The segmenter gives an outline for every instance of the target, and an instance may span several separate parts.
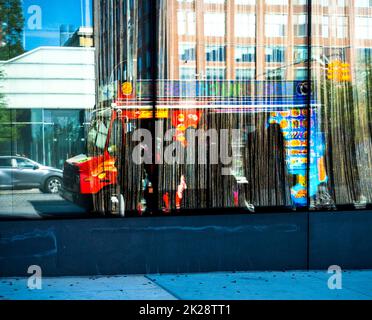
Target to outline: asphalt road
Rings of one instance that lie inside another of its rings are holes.
[[[84,209],[65,200],[60,195],[44,194],[37,189],[34,190],[10,191],[0,191],[0,218],[29,218],[33,219],[44,218],[73,217],[79,217],[86,216],[87,214]]]

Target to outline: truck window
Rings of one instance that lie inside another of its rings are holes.
[[[108,132],[109,130],[108,120],[107,118],[103,118],[101,119],[94,119],[92,122],[91,127],[88,133],[88,155],[98,155],[103,153],[106,144]]]
[[[121,154],[122,146],[123,129],[122,124],[120,119],[117,119],[113,122],[111,130],[109,143],[108,148],[108,152],[113,156],[117,156]]]

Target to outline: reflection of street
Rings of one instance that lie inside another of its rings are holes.
[[[12,191],[0,191],[0,218],[40,218],[71,217],[80,217],[86,214],[85,210],[63,199],[58,195],[41,193],[37,188],[32,190]]]

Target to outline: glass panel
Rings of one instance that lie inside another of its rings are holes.
[[[286,27],[288,19],[288,16],[285,14],[284,14],[269,13],[265,14],[265,23],[266,37],[282,37],[286,36],[286,32],[287,28]]]
[[[225,59],[226,53],[225,48],[224,46],[212,45],[207,45],[205,49],[206,53],[206,61],[217,61],[224,62],[226,58]]]
[[[236,80],[253,80],[255,77],[255,69],[242,69],[238,68],[240,69],[236,69],[235,74],[236,72]]]
[[[371,129],[372,103],[370,97],[371,78],[370,74],[371,62],[369,53],[372,45],[370,40],[372,15],[370,11],[363,9],[371,6],[369,1],[351,1],[348,8],[336,8],[337,4],[331,2],[328,8],[320,8],[317,1],[313,1],[312,16],[316,17],[315,21],[323,21],[322,28],[327,27],[329,31],[325,34],[314,35],[311,40],[314,47],[313,53],[314,57],[311,70],[314,81],[314,94],[320,106],[315,110],[319,120],[313,124],[324,134],[311,136],[312,153],[322,155],[318,160],[312,159],[310,170],[311,181],[311,207],[316,209],[329,208],[341,208],[345,206],[357,208],[362,208],[372,202]],[[317,181],[321,183],[316,186]]]
[[[90,209],[105,214],[132,216],[212,211],[221,208],[254,211],[311,209],[364,208],[372,202],[371,82],[372,40],[371,0],[312,0],[310,8],[306,0],[231,0],[166,0],[56,1],[4,0],[1,9],[0,62],[0,216],[7,206],[11,212],[35,217],[50,214],[32,206],[36,198],[43,202],[59,201],[67,208],[71,201],[77,205],[91,197]],[[63,199],[49,187],[49,179],[33,180],[39,169],[48,171],[49,177],[59,178],[50,185],[63,187]],[[24,203],[19,200],[23,189],[30,189]],[[16,165],[20,158],[31,165]]]
[[[235,61],[238,62],[255,62],[255,47],[251,46],[244,46],[240,45],[242,46],[236,46],[235,49]]]
[[[29,218],[56,217],[63,214],[79,215],[85,211],[62,198],[59,194],[62,186],[64,165],[66,161],[86,152],[85,139],[85,129],[90,121],[86,117],[95,106],[95,75],[94,64],[92,2],[88,0],[49,1],[45,0],[2,0],[0,5],[0,156],[12,157],[15,165],[7,174],[7,182],[3,181],[3,169],[0,169],[0,217],[25,217]],[[17,167],[17,158],[22,160]]]
[[[179,52],[180,60],[185,62],[186,63],[189,61],[195,61],[196,57],[196,48],[195,44],[181,43],[180,42],[179,48]]]
[[[307,205],[306,192],[306,85],[293,80],[302,77],[294,71],[306,67],[306,55],[302,51],[295,62],[292,42],[296,28],[298,38],[305,38],[306,28],[306,11],[297,10],[298,20],[293,18],[287,1],[258,2],[254,1],[158,1],[157,6],[158,16],[146,16],[144,2],[118,1],[125,9],[117,13],[123,17],[111,22],[113,8],[106,4],[96,4],[96,23],[98,35],[97,56],[101,57],[98,67],[98,79],[100,90],[109,94],[100,100],[97,109],[113,106],[104,116],[109,123],[109,135],[113,133],[112,120],[118,117],[125,120],[125,154],[117,174],[122,176],[120,191],[124,198],[126,212],[130,215],[159,214],[199,209],[211,210],[218,207],[241,208],[252,211],[264,209],[290,208]],[[122,29],[127,42],[122,44],[109,40],[118,38],[117,33]],[[146,33],[150,25],[152,32],[157,25],[157,37],[147,38]],[[92,123],[104,118],[98,112]],[[106,145],[103,152],[97,152],[97,157],[105,157]],[[306,40],[300,39],[298,43],[306,48]],[[118,196],[118,190],[110,190],[109,194]],[[106,201],[98,197],[97,206]],[[133,159],[133,154],[141,161],[137,164]],[[101,30],[107,30],[107,35],[101,35]],[[107,86],[112,82],[111,92]],[[97,129],[90,134],[95,137]],[[131,29],[126,28],[129,20]],[[143,39],[148,39],[145,46]],[[122,65],[115,67],[122,60]],[[137,60],[137,65],[130,63]]]
[[[188,39],[196,44],[196,72],[192,82],[177,81],[177,75],[172,69],[178,70],[177,66],[168,65],[171,82],[166,80],[166,91],[160,91],[158,109],[168,107],[169,117],[163,121],[165,130],[174,129],[174,138],[164,144],[164,163],[159,165],[159,191],[158,198],[159,208],[164,211],[227,207],[254,210],[264,207],[284,206],[291,207],[290,177],[286,163],[284,135],[277,120],[278,114],[270,111],[283,111],[284,93],[292,94],[294,83],[286,83],[285,70],[274,70],[282,63],[286,63],[285,39],[276,46],[269,40],[265,43],[265,37],[286,37],[288,30],[287,24],[288,12],[287,2],[273,3],[285,6],[266,13],[260,16],[260,22],[256,20],[257,9],[248,5],[256,2],[246,1],[226,2],[226,7],[207,5],[205,0],[203,5],[199,2],[195,3],[196,23],[196,35]],[[180,45],[182,40],[174,35],[165,28],[160,28],[160,37],[168,39],[161,47],[161,51],[169,53],[165,60],[172,61],[172,48]],[[270,67],[274,73],[281,76],[273,82],[266,82],[266,67]],[[166,156],[168,147],[173,147],[174,157],[172,163],[167,163]],[[164,19],[171,24],[175,19],[170,8]],[[265,44],[273,48],[270,58],[265,59]],[[268,27],[257,30],[256,26],[266,21]],[[265,169],[270,163],[274,166],[270,172]],[[270,150],[275,150],[272,158],[268,155]],[[195,163],[188,162],[192,156]],[[182,9],[178,4],[177,11]],[[260,39],[256,39],[258,31]],[[183,75],[186,69],[181,69]],[[197,140],[192,139],[197,134]],[[280,180],[282,184],[275,183]]]
[[[204,35],[207,36],[223,37],[225,34],[225,24],[226,22],[225,17],[225,13],[215,12],[208,12],[204,14]]]
[[[247,38],[249,37],[254,38],[256,34],[256,31],[255,14],[251,13],[239,13],[237,12],[234,18],[235,20],[235,36],[238,37],[242,37]]]

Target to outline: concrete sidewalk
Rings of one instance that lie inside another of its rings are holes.
[[[372,300],[372,270],[365,271],[343,271],[342,276],[342,289],[329,290],[328,285],[328,280],[331,275],[324,271],[298,271],[276,272],[238,272],[191,274],[152,275],[148,276],[136,275],[132,276],[43,278],[42,290],[30,290],[27,286],[27,278],[0,278],[0,299],[33,300],[51,300],[62,299],[75,300],[80,299],[86,300],[96,299],[155,300],[190,299],[230,300],[241,299],[255,300],[259,299],[278,300],[286,299],[290,300],[297,299],[343,300],[348,299]]]
[[[30,290],[27,286],[28,278],[0,278],[0,299],[23,300],[118,300],[171,300],[176,298],[169,293],[144,276],[136,275],[131,276],[93,277],[71,277],[49,278],[42,278],[42,290]]]

